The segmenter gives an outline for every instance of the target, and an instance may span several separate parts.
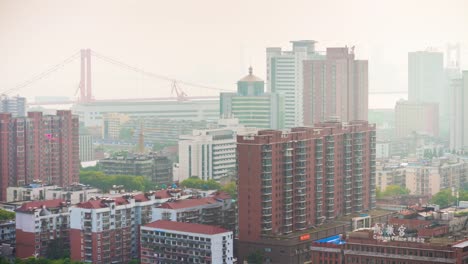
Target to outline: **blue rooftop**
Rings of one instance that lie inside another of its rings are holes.
[[[333,236],[325,238],[318,240],[317,240],[314,242],[321,243],[331,243],[337,245],[341,245],[346,243],[345,241],[341,239],[340,235],[337,235]]]
[[[42,184],[38,184],[33,183],[29,184],[25,187],[30,188],[37,188],[42,187]]]

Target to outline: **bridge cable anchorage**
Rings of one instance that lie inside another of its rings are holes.
[[[98,53],[93,50],[91,52],[93,56],[104,61],[129,70],[154,78],[171,82],[172,83],[176,82],[176,83],[194,87],[212,90],[221,91],[227,91],[231,92],[232,90],[221,88],[213,87],[195,83],[178,80],[171,78],[167,76],[156,74],[130,65],[120,61],[114,59],[104,55]]]
[[[72,62],[78,58],[80,53],[78,51],[66,59],[46,70],[32,77],[26,81],[16,86],[1,92],[0,93],[1,94],[5,94],[7,95],[15,91],[17,91],[29,86],[30,85],[48,76],[52,73],[62,68],[68,64]]]

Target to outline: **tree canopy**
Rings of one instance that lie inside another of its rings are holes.
[[[98,171],[80,171],[80,183],[89,185],[107,192],[111,189],[113,185],[123,185],[129,192],[134,190],[139,191],[146,191],[154,189],[154,184],[149,180],[143,176],[119,175],[107,175],[102,172]]]
[[[181,182],[180,185],[189,188],[201,189],[206,190],[219,190],[221,189],[221,185],[217,182],[216,181],[211,179],[206,181],[198,178],[199,177],[191,177]]]
[[[443,190],[442,190],[437,193],[432,197],[431,202],[440,206],[441,207],[447,207],[450,205],[454,204],[455,200],[456,202],[456,197],[453,196],[450,188],[448,188]]]
[[[221,187],[221,191],[227,192],[233,199],[237,199],[237,185],[235,181],[233,181]]]
[[[15,218],[15,214],[16,213],[12,212],[6,210],[0,209],[0,221],[10,220],[14,220]]]
[[[404,195],[408,195],[410,192],[410,190],[406,188],[396,185],[388,185],[384,191],[382,191],[379,189],[376,190],[376,196],[380,198],[385,197],[392,197]]]

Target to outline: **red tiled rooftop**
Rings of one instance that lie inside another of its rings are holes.
[[[178,209],[195,207],[210,204],[216,204],[220,203],[212,197],[205,197],[207,198],[192,199],[180,200],[173,202],[167,202],[160,205],[159,208],[172,209]]]
[[[145,225],[145,227],[149,227],[153,228],[170,230],[184,232],[203,234],[210,235],[218,234],[227,232],[231,232],[230,231],[220,227],[208,225],[190,223],[178,222],[162,220],[157,220],[159,221],[152,222]]]
[[[231,199],[230,193],[229,195],[227,192],[221,192],[223,191],[215,193],[215,195],[213,197],[215,198],[224,200]]]
[[[31,210],[34,208],[40,208],[44,206],[47,208],[58,208],[58,207],[66,205],[66,201],[62,199],[54,199],[52,200],[33,201],[29,202],[23,203],[21,207],[17,208],[16,211],[21,212],[26,212]]]
[[[95,200],[91,200],[77,204],[76,207],[80,208],[91,209],[95,209],[104,208],[108,207],[106,203],[105,203],[103,199],[99,199]],[[125,198],[121,197],[115,197],[115,198],[110,199],[115,201],[116,205],[119,205],[128,204],[128,202]]]

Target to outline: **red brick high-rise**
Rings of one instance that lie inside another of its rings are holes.
[[[59,110],[56,115],[43,115],[39,112],[30,112],[27,117],[19,117],[13,118],[9,113],[0,113],[0,200],[6,200],[6,188],[10,186],[21,186],[32,182],[35,180],[40,180],[44,183],[48,183],[63,186],[68,186],[75,182],[79,182],[79,147],[78,138],[79,128],[78,117],[71,114],[71,111],[63,110]]]
[[[368,120],[368,60],[355,60],[354,47],[350,52],[347,46],[342,48],[327,48],[325,60],[305,60],[303,63],[303,75],[304,89],[303,94],[304,116],[304,126],[310,126],[316,123],[328,120],[332,117],[338,117],[341,121],[346,122],[353,120]]]
[[[321,224],[326,220],[357,212],[361,212],[375,207],[375,126],[363,121],[353,121],[347,124],[336,122],[319,123],[313,128],[298,127],[286,132],[271,130],[263,130],[254,135],[237,137],[238,165],[238,185],[239,241],[256,242],[264,236],[268,237],[285,235],[305,230]]]

